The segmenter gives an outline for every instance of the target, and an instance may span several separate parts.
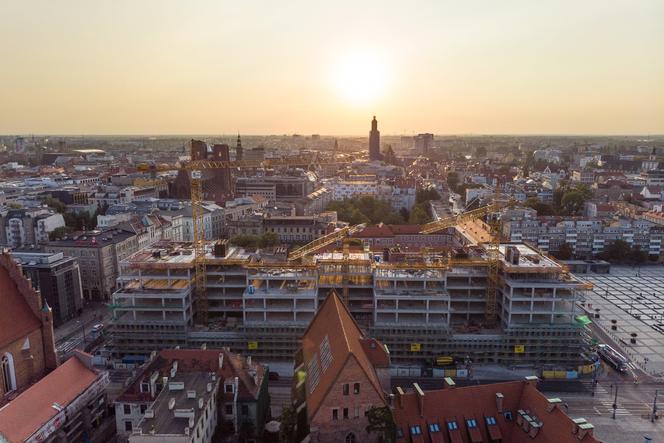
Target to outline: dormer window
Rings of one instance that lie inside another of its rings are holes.
[[[234,385],[232,384],[225,384],[224,388],[224,392],[227,393],[234,393]]]

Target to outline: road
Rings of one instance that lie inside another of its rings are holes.
[[[66,360],[72,353],[76,349],[82,349],[86,345],[90,344],[94,339],[91,335],[91,328],[94,324],[99,323],[108,324],[111,316],[110,309],[104,304],[97,303],[95,304],[90,304],[78,318],[71,320],[55,329],[56,351],[61,361]]]

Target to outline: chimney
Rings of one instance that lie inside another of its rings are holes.
[[[558,406],[563,402],[560,398],[548,398],[547,401],[547,412],[551,412]]]
[[[495,394],[496,400],[496,407],[498,412],[501,413],[503,412],[503,403],[504,395],[501,393],[499,392]]]
[[[525,379],[524,379],[527,385],[531,385],[536,386],[539,380],[539,378],[538,377],[533,375],[534,376],[526,376]]]
[[[391,392],[388,396],[388,403],[391,408],[394,408],[395,405],[394,404],[395,395],[392,393]]]
[[[594,427],[591,423],[585,423],[580,425],[579,426],[579,430],[577,434],[577,439],[581,441],[582,440],[584,439],[586,435],[588,435],[592,436]]]
[[[576,418],[578,419],[573,419],[573,424],[574,424],[572,432],[572,434],[576,434],[580,431],[579,426],[586,423],[586,419],[584,418]]]
[[[423,391],[420,387],[418,383],[413,383],[413,386],[418,399],[419,412],[421,417],[424,417],[424,405],[425,395]]]
[[[223,352],[220,352],[218,358],[219,365],[219,369],[221,369],[223,368],[224,356]]]
[[[397,394],[397,398],[398,406],[401,408],[403,408],[403,397],[405,393],[404,393],[403,389],[399,386],[396,387]]]
[[[539,423],[532,422],[531,425],[530,431],[529,432],[529,436],[534,439],[537,435],[542,425]]]
[[[444,389],[451,389],[455,387],[456,385],[456,384],[451,377],[445,377],[444,380]]]

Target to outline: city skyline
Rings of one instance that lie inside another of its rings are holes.
[[[79,0],[57,5],[39,1],[27,3],[3,2],[2,9],[11,20],[3,27],[4,40],[12,43],[0,46],[0,82],[4,104],[0,113],[0,134],[139,135],[230,134],[339,134],[367,136],[367,120],[377,114],[383,135],[429,133],[440,134],[643,135],[664,133],[664,29],[660,25],[664,4],[654,1],[611,3],[595,1],[578,3],[476,2],[467,5],[423,1],[407,6],[391,2],[341,3],[330,6],[294,2],[278,6],[265,2],[201,2],[194,7],[184,2],[117,2],[102,9]]]

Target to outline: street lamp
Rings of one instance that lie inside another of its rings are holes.
[[[85,348],[86,337],[85,330],[85,324],[81,320],[77,320],[77,323],[80,324],[81,328],[82,335],[83,341],[83,347]]]

